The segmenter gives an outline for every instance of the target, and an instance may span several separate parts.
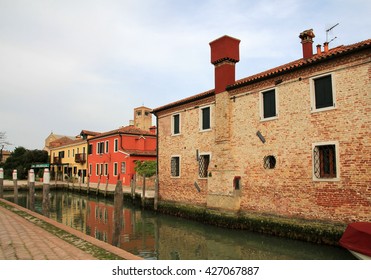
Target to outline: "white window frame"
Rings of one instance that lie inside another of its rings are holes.
[[[118,152],[118,138],[117,138],[115,139],[114,140],[114,152]]]
[[[173,115],[172,113],[171,120],[171,132],[172,136],[177,136],[181,134],[181,114],[179,113],[174,113]],[[174,121],[174,117],[178,115],[179,117],[179,131],[178,133],[174,133],[174,127],[175,129]]]
[[[199,170],[200,161],[199,163],[201,156],[203,156],[208,155],[209,157],[209,166],[207,167],[210,167],[210,163],[212,158],[212,154],[209,152],[201,152],[203,153],[199,153],[198,166],[197,165],[198,175],[198,179],[208,179],[209,175],[208,177],[209,171],[207,172],[207,176],[205,177],[200,177]]]
[[[309,79],[310,83],[310,89],[311,109],[311,113],[314,113],[326,111],[333,110],[337,108],[336,103],[337,105],[336,98],[336,97],[335,76],[333,72],[319,75],[312,77]],[[327,76],[331,76],[332,95],[333,101],[333,106],[326,107],[317,109],[316,107],[315,98],[315,80]]]
[[[99,167],[100,167],[99,163],[96,163],[96,176],[99,176],[100,171],[99,173]]]
[[[279,114],[278,110],[279,106],[279,100],[278,96],[279,96],[277,87],[273,87],[273,88],[266,89],[259,92],[259,97],[260,121],[269,121],[278,119]],[[265,118],[264,115],[264,100],[263,96],[265,92],[272,91],[270,90],[274,90],[275,92],[275,107],[276,115],[272,117]]]
[[[109,142],[107,139],[105,142],[105,153],[108,154],[109,152]]]
[[[92,174],[92,164],[89,164],[89,176],[93,175]]]
[[[312,175],[313,181],[339,181],[340,179],[340,167],[339,148],[339,142],[337,141],[327,141],[325,142],[321,142],[313,143],[311,152],[312,154]],[[332,178],[317,178],[317,176],[315,174],[315,164],[314,151],[315,147],[322,146],[326,146],[329,145],[334,145],[335,147],[335,153],[336,173],[336,177]]]
[[[118,176],[118,164],[119,163],[115,162],[113,164],[113,176],[116,176],[114,177]]]
[[[179,155],[171,155],[170,160],[170,177],[173,178],[180,178],[181,176],[181,156]],[[172,175],[171,164],[172,158],[174,158],[177,157],[179,158],[179,174],[178,176],[174,176]]]
[[[108,174],[108,163],[105,163],[104,166],[104,175],[107,176]]]
[[[211,131],[213,126],[212,125],[212,106],[210,105],[205,105],[207,106],[203,106],[199,108],[199,130],[200,132],[204,132]],[[209,119],[210,117],[210,128],[204,129],[203,130],[202,124],[203,126],[203,121],[202,110],[206,108],[209,108],[210,115]]]

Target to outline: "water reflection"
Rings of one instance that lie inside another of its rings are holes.
[[[141,257],[148,259],[198,259],[202,260],[227,259],[235,260],[240,259],[270,260],[279,259],[355,259],[346,250],[337,247],[318,245],[309,243],[242,231],[224,229],[174,217],[146,211],[127,205],[122,206],[116,202],[116,212],[113,200],[61,191],[50,191],[49,217],[59,222],[74,228],[103,241],[114,245]],[[19,193],[17,203],[30,209],[28,193]],[[42,213],[42,193],[37,192],[35,198],[35,211]],[[6,194],[5,199],[14,200],[13,194]]]

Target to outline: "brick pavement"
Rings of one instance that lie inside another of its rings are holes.
[[[96,258],[91,255],[74,246],[41,228],[28,221],[22,217],[0,206],[0,259],[5,260],[82,260],[91,260]]]
[[[51,233],[19,215],[5,208],[0,205],[0,260],[92,260],[96,259],[93,255],[86,252],[73,245]],[[134,260],[138,260],[142,259],[119,248],[94,238],[76,230],[61,224],[55,221],[10,202],[0,198],[0,202],[10,205],[14,208],[45,222],[64,231],[105,251],[115,255],[123,259]]]

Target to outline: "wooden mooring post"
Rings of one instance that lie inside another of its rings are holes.
[[[114,210],[113,221],[114,225],[113,228],[112,245],[117,246],[119,245],[120,241],[120,235],[122,226],[123,210],[123,198],[122,181],[118,180],[115,188],[114,197]]]
[[[3,194],[4,182],[4,173],[3,168],[0,168],[0,198],[3,198]]]
[[[30,169],[28,174],[29,192],[29,200],[30,210],[34,211],[35,209],[35,174],[33,169]]]
[[[50,191],[50,176],[49,169],[45,168],[44,170],[43,181],[43,194],[42,207],[42,211],[44,216],[49,217],[50,211],[50,195],[49,197]]]
[[[18,170],[14,169],[12,175],[14,187],[14,201],[17,205],[18,201],[18,192],[17,177],[17,171]]]

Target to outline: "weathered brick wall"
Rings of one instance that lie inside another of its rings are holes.
[[[368,58],[351,61],[337,61],[338,65],[327,64],[307,69],[285,77],[280,85],[276,86],[278,93],[278,119],[264,122],[259,119],[259,91],[265,88],[274,87],[274,79],[239,91],[252,92],[233,101],[232,141],[233,151],[238,156],[236,164],[241,174],[243,187],[242,194],[241,210],[303,217],[311,219],[326,219],[342,221],[359,220],[371,221],[371,164],[370,127],[371,119],[370,62]],[[340,180],[332,182],[319,182],[313,180],[313,160],[312,143],[338,141],[340,162]],[[311,113],[309,78],[329,71],[334,74],[336,97],[336,109],[322,112]],[[277,162],[275,169],[263,169],[263,158],[268,155],[275,155]],[[255,134],[259,130],[267,141],[263,144]],[[351,67],[342,63],[351,63]]]
[[[160,199],[193,204],[204,204],[213,208],[218,207],[217,195],[224,199],[218,205],[224,209],[225,198],[230,197],[232,201],[240,204],[236,210],[299,217],[310,219],[329,220],[348,222],[354,220],[371,221],[371,147],[370,142],[371,120],[370,59],[369,50],[357,55],[347,56],[332,62],[322,63],[277,77],[252,84],[218,96],[215,100],[208,99],[204,104],[212,102],[212,131],[199,133],[199,109],[194,106],[203,104],[190,104],[159,114],[159,147]],[[337,141],[339,151],[339,181],[317,181],[313,179],[313,143]],[[335,81],[336,109],[315,113],[311,112],[310,77],[332,72]],[[278,92],[278,118],[270,121],[260,121],[259,91],[274,87]],[[212,176],[207,179],[198,179],[198,164],[195,157],[197,148],[201,152],[210,152],[212,156],[209,168]],[[173,179],[170,175],[170,155],[181,155],[181,177]],[[181,112],[181,136],[171,136],[171,112]],[[275,156],[277,162],[275,169],[264,169],[263,158],[269,155]],[[233,180],[234,176],[241,176],[241,190],[239,198],[233,190]],[[267,141],[263,144],[256,134],[259,130]],[[197,192],[194,186],[195,181],[201,186],[201,192]],[[223,136],[220,130],[228,128],[228,132]],[[277,79],[282,79],[282,83],[275,85]],[[218,104],[224,107],[218,112]]]

